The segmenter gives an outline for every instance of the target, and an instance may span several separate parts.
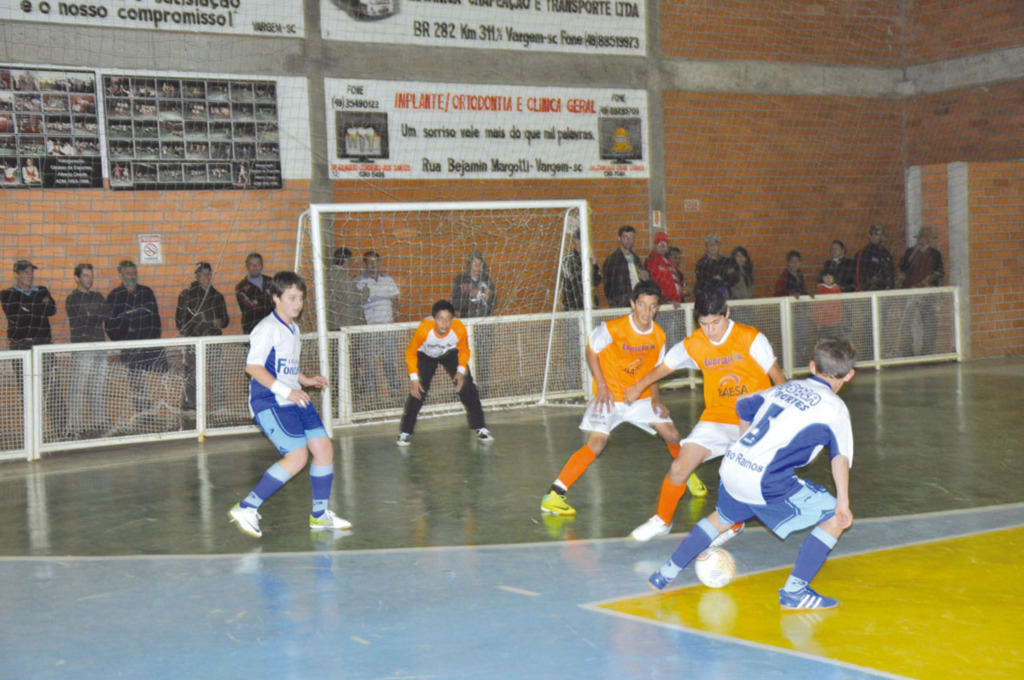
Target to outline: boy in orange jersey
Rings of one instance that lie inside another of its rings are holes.
[[[467,413],[470,427],[476,431],[477,440],[484,443],[493,441],[493,437],[485,426],[484,415],[477,388],[468,370],[470,353],[466,329],[462,322],[454,318],[455,312],[453,304],[447,300],[439,300],[433,304],[431,317],[421,322],[406,349],[406,358],[410,380],[409,394],[404,409],[397,445],[408,446],[420,411],[425,401],[436,368],[440,364],[454,381],[455,389]]]
[[[722,455],[740,437],[739,420],[735,408],[738,398],[786,382],[785,377],[778,365],[770,341],[754,327],[731,321],[725,297],[718,289],[710,288],[698,293],[694,307],[694,314],[700,328],[670,349],[660,364],[625,391],[626,404],[642,399],[643,391],[676,370],[687,368],[700,370],[703,374],[705,409],[698,423],[681,443],[681,450],[663,481],[655,515],[632,532],[633,539],[644,541],[669,533],[677,506],[686,488],[686,480],[702,461]],[[715,545],[720,545],[741,531],[742,522],[719,535]]]
[[[671,455],[678,454],[680,437],[667,409],[660,401],[656,384],[637,392],[638,398],[628,406],[624,400],[626,389],[635,383],[638,377],[651,371],[664,357],[665,333],[653,322],[660,303],[661,291],[657,283],[643,280],[634,287],[630,295],[631,314],[601,324],[589,334],[586,356],[594,381],[595,396],[587,406],[580,429],[589,432],[587,443],[570,457],[540,504],[542,511],[558,515],[574,515],[577,511],[565,501],[567,491],[604,450],[612,430],[626,421],[651,434],[657,433],[666,441]]]

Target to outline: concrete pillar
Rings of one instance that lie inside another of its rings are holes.
[[[960,320],[963,345],[962,349],[964,359],[970,359],[971,339],[970,269],[969,271],[970,238],[968,201],[969,197],[969,181],[968,164],[963,161],[947,164],[947,204],[949,243],[948,277],[950,285],[958,286],[960,290]]]

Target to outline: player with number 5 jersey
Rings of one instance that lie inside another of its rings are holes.
[[[720,467],[721,482],[716,510],[697,524],[664,565],[649,578],[649,585],[659,591],[674,581],[681,571],[733,524],[756,518],[783,540],[796,531],[814,527],[801,546],[793,570],[779,593],[779,605],[786,610],[828,609],[838,605],[837,599],[817,594],[810,586],[843,532],[853,524],[849,495],[849,475],[853,454],[853,439],[849,411],[838,395],[841,387],[853,378],[855,353],[849,341],[828,338],[818,341],[810,364],[811,378],[788,383],[739,399],[736,408],[743,436],[727,450]],[[796,469],[810,464],[826,446],[829,450],[830,466],[837,494],[833,497],[826,488],[796,477]]]

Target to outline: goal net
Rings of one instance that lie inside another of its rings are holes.
[[[303,331],[317,333],[321,369],[334,386],[324,394],[325,410],[336,423],[395,417],[400,413],[409,389],[404,351],[418,323],[428,316],[435,300],[451,300],[469,333],[471,352],[470,368],[486,406],[535,403],[584,394],[583,329],[590,327],[592,296],[582,296],[582,309],[567,310],[562,261],[588,261],[590,252],[587,204],[581,200],[554,201],[470,202],[312,205],[300,224],[295,267],[311,283],[303,316]],[[451,381],[437,374],[424,413],[460,409]],[[573,272],[584,290],[591,290],[589,267],[578,268]]]

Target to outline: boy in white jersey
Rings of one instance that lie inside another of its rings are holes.
[[[431,317],[421,322],[406,348],[406,359],[410,381],[409,396],[406,401],[397,442],[397,446],[408,446],[420,411],[426,399],[433,376],[439,364],[444,368],[454,382],[455,389],[467,413],[470,427],[475,431],[478,442],[485,443],[493,441],[493,437],[485,426],[484,415],[477,388],[468,369],[470,354],[467,331],[463,323],[454,317],[455,312],[453,304],[447,300],[438,300],[432,307]]]
[[[243,532],[255,537],[261,537],[259,506],[303,469],[311,455],[310,476],[313,503],[309,523],[312,530],[347,530],[352,525],[327,508],[333,481],[333,445],[305,387],[324,388],[328,381],[322,376],[306,377],[300,370],[301,345],[298,326],[294,322],[302,310],[306,288],[304,280],[292,271],[276,273],[267,288],[276,309],[253,328],[245,370],[251,377],[249,406],[255,422],[284,457],[268,469],[247,497],[231,508],[229,516]]]
[[[724,455],[720,470],[721,483],[716,511],[697,524],[663,566],[650,577],[649,584],[658,591],[672,583],[683,568],[707,548],[718,535],[734,524],[756,517],[783,540],[792,532],[816,525],[802,545],[791,574],[778,597],[784,609],[825,609],[837,606],[838,600],[817,594],[809,585],[844,531],[853,524],[849,500],[849,472],[853,455],[853,437],[848,408],[836,394],[854,375],[855,351],[848,340],[824,339],[817,343],[810,367],[813,378],[786,383],[740,399],[736,406],[744,435]],[[835,498],[823,487],[796,477],[795,470],[809,464],[826,445],[829,449],[831,469],[836,488]]]
[[[672,457],[678,455],[680,436],[667,409],[660,400],[656,383],[643,391],[633,403],[627,403],[623,397],[627,389],[664,359],[665,334],[654,321],[660,303],[661,289],[654,281],[644,281],[637,284],[630,293],[631,314],[603,323],[589,334],[586,355],[587,362],[593,376],[595,397],[587,406],[580,429],[589,432],[587,443],[573,454],[564,466],[541,502],[542,512],[569,517],[577,512],[566,500],[567,491],[605,449],[611,431],[623,423],[629,423],[651,434],[657,433],[664,439]]]

